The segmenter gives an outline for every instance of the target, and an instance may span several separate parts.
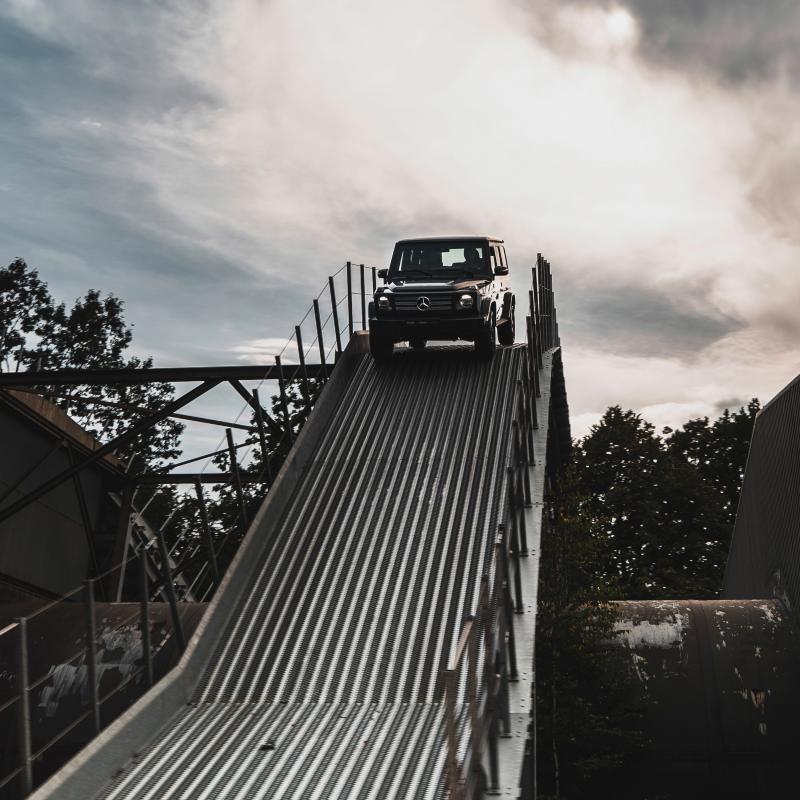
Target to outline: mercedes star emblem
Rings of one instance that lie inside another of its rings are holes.
[[[431,306],[430,298],[423,296],[418,299],[416,306],[419,311],[425,311],[430,310]]]

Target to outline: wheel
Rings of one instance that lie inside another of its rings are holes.
[[[509,316],[497,329],[497,336],[500,344],[506,346],[513,344],[515,339],[515,305],[512,303]]]
[[[424,338],[416,337],[412,337],[409,341],[409,345],[412,349],[417,350],[421,350],[425,348],[427,342]]]
[[[371,354],[376,361],[383,361],[388,360],[392,356],[394,344],[391,340],[384,337],[374,331],[370,331],[370,350]]]
[[[490,315],[487,325],[481,330],[479,335],[475,340],[475,352],[479,357],[488,359],[492,357],[496,349],[496,332],[495,315],[493,311]]]

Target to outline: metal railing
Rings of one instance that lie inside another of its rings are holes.
[[[1,630],[0,640],[6,642],[5,651],[15,653],[13,696],[0,705],[0,727],[14,750],[17,766],[0,778],[0,797],[25,798],[46,775],[35,775],[33,765],[82,725],[81,744],[86,744],[119,714],[122,708],[107,709],[108,701],[131,689],[130,703],[154,684],[154,657],[173,639],[179,655],[187,646],[180,606],[187,607],[187,600],[207,600],[220,582],[220,557],[243,532],[249,523],[242,493],[243,472],[248,454],[259,447],[262,467],[255,480],[268,489],[279,466],[275,452],[281,445],[291,446],[302,424],[289,412],[288,387],[292,381],[299,385],[307,416],[317,399],[306,367],[310,357],[318,357],[320,365],[332,367],[356,329],[367,330],[367,292],[376,289],[377,269],[348,262],[330,277],[275,358],[283,430],[270,455],[258,392],[266,378],[252,391],[252,402],[245,402],[233,423],[228,423],[218,447],[212,452],[156,470],[165,475],[178,466],[205,461],[200,474],[206,476],[215,456],[226,454],[230,465],[230,476],[242,518],[230,529],[212,531],[200,477],[192,486],[197,498],[197,530],[186,525],[170,543],[165,535],[175,510],[157,526],[144,517],[160,488],[156,489],[140,509],[134,507],[135,489],[117,498],[123,523],[127,525],[125,550],[121,562]],[[95,589],[116,575],[119,591],[113,599],[120,601],[123,575],[135,568],[137,575],[136,612],[101,631],[104,637],[136,627],[139,640],[138,657],[133,668],[110,688],[99,691],[103,675],[98,669],[98,638]],[[69,657],[32,677],[30,661],[45,627],[41,623],[47,613],[84,601],[82,644]],[[80,712],[58,730],[37,736],[31,701],[52,685],[55,667],[74,669],[80,676]],[[152,600],[160,595],[167,601],[172,632],[154,646]],[[233,431],[243,429],[249,434],[245,442],[234,443]],[[252,424],[239,424],[249,409],[253,412]],[[304,338],[304,328],[313,324],[312,335]],[[283,363],[291,355],[296,364]],[[15,780],[17,792],[9,795]],[[327,381],[324,370],[320,382]]]
[[[513,615],[524,613],[521,559],[528,555],[525,514],[533,505],[530,467],[535,463],[534,432],[538,427],[536,399],[541,396],[540,373],[544,364],[544,354],[560,344],[549,263],[540,254],[533,269],[526,328],[527,351],[516,393],[517,402],[510,428],[509,459],[506,469],[507,499],[503,521],[499,524],[488,571],[481,580],[477,610],[464,623],[458,641],[443,675],[446,754],[444,782],[446,795],[451,800],[468,800],[485,789],[490,794],[500,794],[498,738],[511,736],[509,683],[519,680]],[[484,748],[488,751],[488,777],[483,766]]]

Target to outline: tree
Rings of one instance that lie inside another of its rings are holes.
[[[22,259],[17,259],[0,272],[0,361],[7,370],[15,359],[15,367],[31,371],[42,369],[151,368],[153,359],[129,356],[126,352],[132,340],[132,330],[125,322],[123,301],[111,294],[102,297],[98,290],[90,290],[68,310],[64,304],[55,305],[46,285]],[[117,436],[145,414],[156,410],[173,398],[175,389],[169,384],[153,383],[134,386],[113,385],[97,386],[41,387],[42,392],[100,440],[107,441]],[[154,466],[179,456],[179,438],[184,426],[174,420],[163,420],[117,454],[124,459],[137,453],[140,468]]]
[[[610,645],[615,636],[616,611],[610,601],[619,594],[615,580],[603,566],[609,550],[609,527],[606,520],[592,512],[589,498],[582,493],[579,476],[572,470],[555,480],[553,491],[546,496],[542,524],[536,642],[537,757],[540,797],[606,796],[616,772],[643,743],[638,723],[642,710],[630,706],[630,669],[623,650]]]
[[[32,359],[30,348],[31,342],[42,336],[54,313],[53,302],[46,285],[40,278],[37,271],[29,269],[24,260],[17,259],[4,268],[0,269],[0,371],[12,371],[22,365],[30,364]]]
[[[621,597],[632,599],[715,596],[719,592],[729,536],[729,527],[716,489],[705,482],[695,465],[664,445],[652,425],[633,412],[616,406],[608,409],[601,421],[575,449],[575,466],[577,478],[589,514],[605,526],[608,546],[604,560],[606,576],[617,581]]]
[[[691,420],[675,433],[666,428],[664,433],[672,433],[666,440],[667,449],[695,466],[705,482],[719,493],[726,522],[733,529],[755,419],[761,407],[758,398],[753,398],[747,405],[732,413],[727,407],[720,417],[710,424],[708,417]]]

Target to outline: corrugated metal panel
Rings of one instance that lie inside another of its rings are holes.
[[[783,599],[791,609],[797,610],[800,599],[800,382],[794,381],[762,410],[756,420],[726,571],[724,596],[730,598],[761,598],[777,596]]]

